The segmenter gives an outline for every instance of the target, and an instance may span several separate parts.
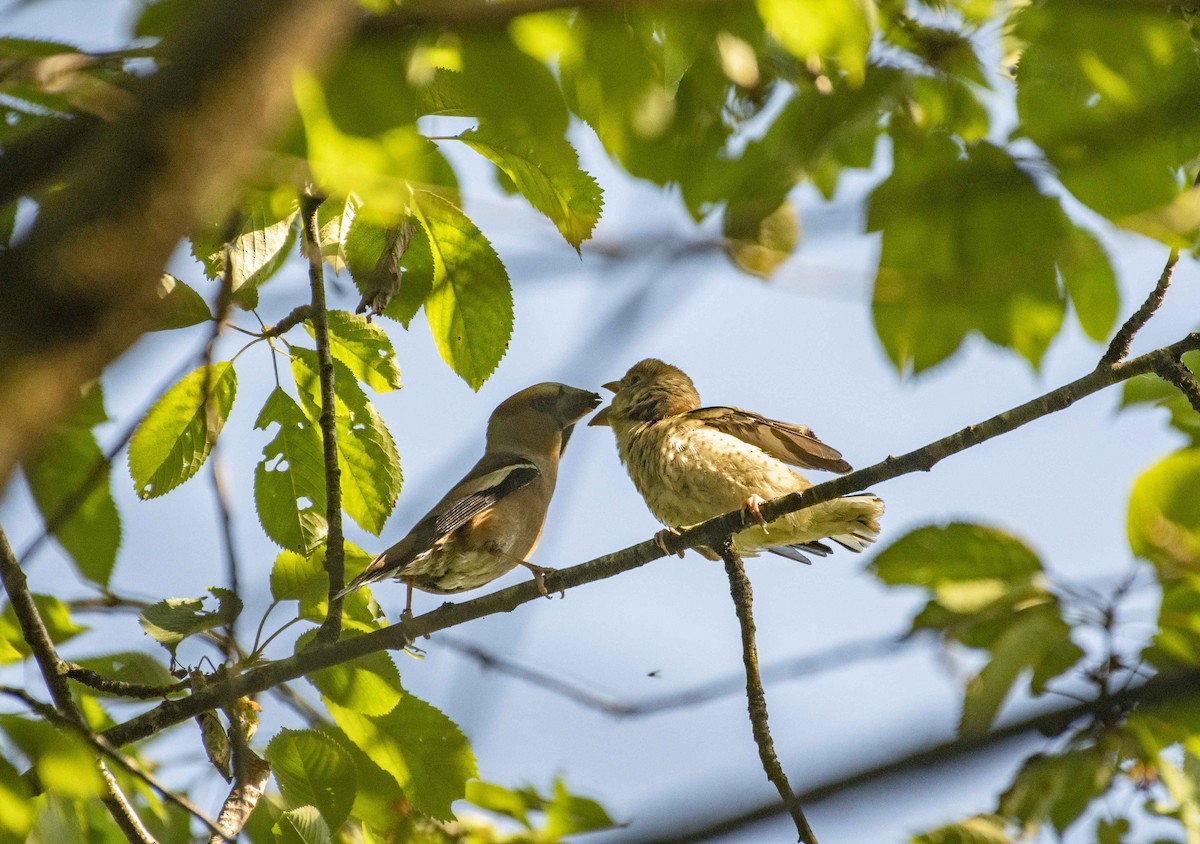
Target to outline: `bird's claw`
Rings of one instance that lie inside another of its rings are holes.
[[[672,528],[668,527],[656,533],[653,539],[658,548],[664,553],[668,555],[672,553],[668,548],[666,544],[666,538],[669,536],[678,536],[680,532]],[[680,558],[685,557],[685,551],[681,549],[674,554]]]
[[[752,494],[747,498],[743,504],[743,512],[751,518],[762,528],[764,533],[769,533],[767,529],[768,523],[761,512],[760,506],[766,501],[756,494]]]
[[[545,575],[555,573],[556,569],[549,567],[538,566],[527,562],[522,563],[532,572],[534,581],[540,595],[548,599],[552,599],[543,579]],[[565,589],[560,591],[560,596],[565,598]]]

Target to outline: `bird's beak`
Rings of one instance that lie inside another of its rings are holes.
[[[598,406],[603,400],[599,394],[589,391],[573,388],[568,388],[558,400],[560,409],[565,420],[571,423],[577,422]]]
[[[618,392],[621,386],[621,383],[618,379],[617,381],[613,381],[603,384],[602,388],[614,393],[614,394]]]
[[[611,404],[602,409],[587,423],[589,427],[594,426],[611,426],[609,418],[609,412],[611,409]]]

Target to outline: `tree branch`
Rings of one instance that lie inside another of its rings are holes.
[[[1200,382],[1188,366],[1178,359],[1173,359],[1162,364],[1156,371],[1159,376],[1179,389],[1184,395],[1195,410],[1200,414]]]
[[[23,690],[0,685],[0,693],[19,699],[32,711],[63,729],[70,730],[85,740],[95,751],[108,757],[129,774],[140,779],[160,794],[164,799],[197,818],[214,832],[222,834],[215,822],[197,806],[185,797],[171,790],[153,775],[146,771],[133,759],[127,756],[90,731],[60,714],[56,709],[34,698]]]
[[[1138,310],[1133,313],[1115,334],[1108,348],[1100,359],[1099,366],[1110,366],[1117,363],[1128,355],[1134,336],[1149,320],[1161,305],[1172,280],[1174,269],[1179,259],[1179,250],[1174,248],[1170,251],[1167,261],[1156,285]]]
[[[323,642],[336,641],[340,636],[343,598],[338,596],[344,586],[344,539],[342,526],[341,471],[338,460],[334,382],[335,372],[330,346],[325,293],[323,260],[316,216],[323,199],[307,191],[302,200],[304,251],[308,260],[311,292],[311,312],[309,316],[315,337],[321,398],[321,413],[319,419],[324,455],[327,524],[325,566],[329,581],[327,616],[317,635],[317,640]]]
[[[294,107],[292,80],[295,67],[316,65],[337,49],[362,17],[361,8],[351,0],[213,0],[196,6],[191,18],[161,45],[163,60],[157,71],[131,85],[136,104],[126,115],[91,132],[55,172],[65,187],[44,196],[29,234],[0,257],[0,277],[22,283],[0,285],[0,357],[7,363],[0,373],[0,402],[7,410],[0,418],[0,483],[6,481],[13,468],[78,401],[80,385],[90,381],[158,319],[162,304],[156,294],[163,268],[178,242],[203,216],[220,207],[248,174],[261,164],[260,149],[271,142]]]
[[[378,631],[324,645],[315,644],[294,656],[255,668],[183,699],[167,701],[107,731],[104,735],[117,746],[139,740],[209,709],[224,705],[243,695],[259,693],[285,681],[383,649],[400,649],[418,637],[500,612],[509,612],[541,597],[532,580],[463,603],[446,603],[436,610]],[[899,457],[890,457],[872,466],[762,504],[759,509],[769,523],[786,514],[913,472],[929,470],[941,460],[1047,415],[1065,409],[1086,396],[1136,376],[1152,372],[1164,362],[1200,348],[1200,333],[1192,333],[1178,342],[1113,366],[1097,368],[1083,377],[989,419]],[[662,546],[653,539],[546,576],[545,585],[550,592],[563,591],[634,569],[669,554],[697,546],[713,546],[744,527],[741,510],[721,515],[675,535],[665,537]]]
[[[241,767],[232,788],[223,805],[216,824],[217,831],[210,840],[210,844],[219,844],[224,839],[235,840],[265,792],[271,771],[270,765],[255,753],[247,750],[245,762]]]
[[[768,780],[776,787],[795,824],[801,844],[818,844],[816,837],[777,757],[769,728],[766,701],[759,671],[752,606],[752,590],[741,559],[734,549],[730,538],[726,538],[719,547],[719,553],[724,563],[740,628],[746,679],[747,707],[753,733],[763,768]]]
[[[1083,717],[1111,718],[1114,711],[1128,711],[1136,706],[1147,706],[1176,699],[1194,697],[1200,689],[1200,670],[1193,670],[1173,677],[1155,677],[1138,686],[1111,693],[1105,697],[1061,707],[1046,709],[984,734],[958,737],[952,740],[923,747],[877,765],[839,777],[800,792],[798,798],[809,806],[857,787],[891,776],[917,771],[927,771],[930,766],[944,764],[1026,734],[1059,735],[1072,723]],[[729,834],[785,813],[787,809],[782,801],[772,801],[728,815],[702,820],[691,829],[681,830],[678,821],[681,813],[674,811],[663,813],[671,819],[660,831],[646,829],[626,839],[626,844],[649,842],[656,844],[693,844]]]
[[[4,531],[0,528],[0,577],[21,630],[24,641],[29,645],[57,711],[68,721],[87,734],[92,734],[71,695],[66,675],[66,664],[59,657],[31,593],[24,573],[19,566]],[[109,794],[102,800],[115,821],[132,844],[155,844],[154,840],[139,819],[104,762],[97,757],[96,762]]]

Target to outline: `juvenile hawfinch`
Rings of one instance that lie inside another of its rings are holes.
[[[518,392],[500,404],[489,418],[484,455],[403,539],[379,555],[340,593],[345,594],[369,583],[392,577],[407,584],[407,603],[402,618],[411,617],[412,588],[442,595],[478,588],[522,564],[531,570],[541,593],[547,595],[541,575],[548,570],[527,562],[539,540],[555,485],[559,461],[576,423],[600,403],[600,395],[557,383],[542,383]]]
[[[682,370],[656,359],[646,359],[633,366],[621,380],[603,386],[615,393],[610,405],[602,410],[587,424],[609,426],[614,430],[620,458],[654,516],[672,530],[691,526],[744,506],[760,523],[734,535],[734,549],[748,557],[764,549],[808,564],[805,552],[826,557],[833,549],[818,540],[826,538],[856,553],[877,539],[884,502],[869,492],[835,499],[763,524],[758,505],[764,500],[807,489],[813,485],[787,465],[845,473],[852,469],[839,452],[821,442],[808,427],[779,422],[733,407],[703,407],[692,380]]]

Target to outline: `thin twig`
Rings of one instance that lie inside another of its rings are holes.
[[[118,746],[147,736],[244,695],[265,691],[282,682],[383,649],[401,649],[421,636],[501,612],[508,612],[542,597],[533,582],[525,582],[463,603],[447,603],[431,612],[383,629],[322,646],[314,644],[296,655],[257,667],[229,679],[228,684],[208,689],[179,700],[171,700],[110,729],[105,735]],[[766,521],[918,471],[927,471],[941,460],[1067,407],[1089,395],[1117,383],[1155,370],[1162,362],[1200,348],[1200,333],[1192,333],[1176,343],[1110,367],[1097,369],[1080,378],[1021,405],[910,452],[813,487],[801,493],[778,497],[759,506]],[[740,510],[721,515],[659,542],[653,539],[545,576],[545,587],[553,593],[608,578],[687,548],[717,545],[722,538],[742,529],[744,516]]]
[[[312,316],[313,308],[311,304],[299,305],[272,326],[264,328],[260,336],[264,338],[271,338],[278,337]]]
[[[72,662],[64,662],[65,676],[93,689],[107,694],[134,699],[150,699],[163,698],[186,691],[192,686],[189,680],[183,680],[172,684],[157,686],[127,682],[106,677],[90,669]]]
[[[1147,323],[1161,305],[1172,280],[1173,272],[1179,258],[1179,250],[1173,248],[1156,285],[1139,308],[1127,319],[1114,336],[1109,346],[1101,358],[1098,365],[1102,367],[1110,366],[1122,360],[1128,355],[1132,341],[1137,332]]]
[[[1174,359],[1163,363],[1156,371],[1160,377],[1177,387],[1184,395],[1195,410],[1200,414],[1200,383],[1191,369],[1180,360]]]
[[[741,636],[748,712],[754,737],[764,772],[779,793],[795,824],[801,844],[818,844],[816,837],[777,757],[769,728],[766,701],[759,670],[752,606],[752,589],[740,557],[734,549],[730,538],[726,538],[718,550],[724,563],[739,624]]]
[[[344,585],[344,541],[341,517],[340,469],[337,450],[333,359],[330,348],[320,237],[316,217],[323,198],[306,191],[302,199],[303,238],[305,255],[308,259],[311,294],[311,320],[316,346],[321,398],[321,413],[319,419],[324,451],[326,491],[326,518],[327,524],[325,566],[329,581],[327,616],[317,635],[317,640],[323,642],[336,641],[340,636],[343,599],[338,596]]]
[[[214,820],[189,799],[171,790],[152,774],[145,770],[133,759],[125,755],[101,738],[62,715],[54,708],[34,698],[22,689],[0,685],[0,693],[19,699],[32,711],[59,727],[73,731],[89,744],[97,752],[106,756],[128,773],[144,782],[156,791],[166,800],[197,818],[215,833],[223,835]]]
[[[17,562],[4,531],[0,528],[0,577],[21,630],[24,641],[29,645],[57,711],[67,720],[91,736],[91,732],[71,695],[66,675],[66,666],[59,656],[31,593],[24,573]],[[104,781],[107,794],[102,801],[118,826],[132,844],[156,844],[155,840],[142,823],[102,759],[96,758],[96,764]]]

